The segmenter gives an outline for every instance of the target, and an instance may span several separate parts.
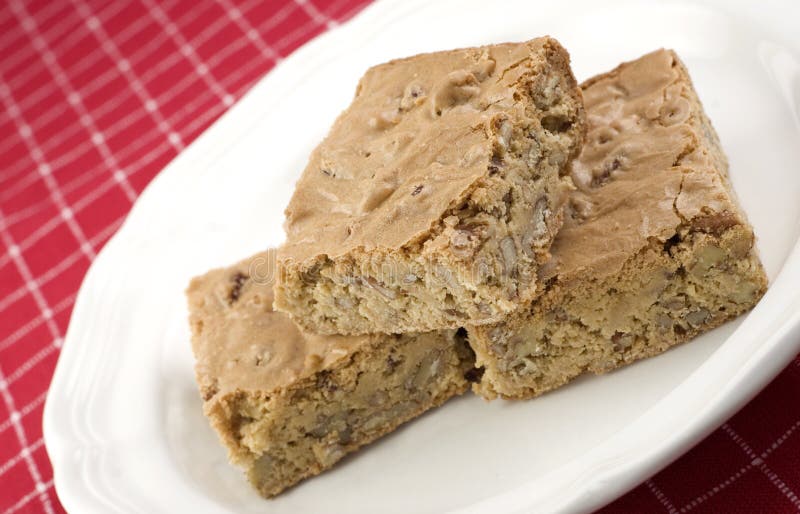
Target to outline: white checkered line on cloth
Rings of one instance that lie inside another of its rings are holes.
[[[263,57],[275,64],[279,63],[282,59],[278,52],[269,45],[261,36],[259,31],[255,29],[243,15],[243,10],[235,6],[228,0],[216,0],[223,8],[226,12],[229,18],[260,51]]]
[[[37,305],[40,313],[44,318],[53,340],[61,339],[62,335],[52,316],[46,316],[44,314],[52,311],[34,278],[19,249],[10,233],[7,229],[4,223],[2,210],[0,210],[0,236],[8,251],[16,267],[26,284],[29,291]]]
[[[22,450],[21,449],[22,460],[24,460],[28,471],[35,484],[35,490],[31,493],[30,498],[24,496],[19,502],[20,507],[29,501],[33,497],[38,496],[44,510],[49,514],[53,514],[54,510],[47,492],[48,487],[47,483],[42,480],[42,476],[32,456],[31,446],[27,442],[27,438],[23,427],[21,423],[21,415],[16,409],[14,399],[8,390],[2,369],[0,366],[0,394],[10,414],[10,420]],[[16,504],[11,510],[12,512],[17,508]]]
[[[68,98],[68,102],[54,102],[50,108],[31,120],[30,125],[34,131],[57,119],[70,109],[69,103],[75,103],[75,99],[79,96],[85,97],[106,86],[114,78],[118,76],[116,68],[109,68],[77,92],[78,96],[72,98]],[[24,110],[49,97],[64,95],[51,80],[39,84],[33,83],[31,88],[25,88],[28,94],[20,100],[19,107]],[[142,16],[134,21],[114,37],[117,44],[125,44],[149,24],[154,23],[150,17]],[[102,47],[98,47],[83,58],[69,70],[71,74],[76,75],[99,63],[105,53]],[[132,63],[138,63],[139,59],[148,55],[168,38],[165,34],[159,34],[140,47],[128,60]],[[62,132],[42,143],[42,150],[47,153],[60,143],[82,130],[81,125],[71,125]],[[74,38],[67,38],[54,44],[53,51],[58,54],[70,49],[85,35],[80,31],[73,31]],[[40,68],[31,67],[12,80],[11,86],[16,88],[15,82],[19,82],[19,86],[28,85]],[[108,106],[117,106],[120,98],[113,102],[108,102],[101,107],[94,110],[95,117],[101,117],[112,109]],[[26,169],[19,164],[26,162],[24,158],[12,163],[9,169],[12,176]],[[83,23],[82,17],[75,15],[61,19],[68,26]],[[184,17],[194,19],[200,9],[187,11]],[[8,137],[6,146],[0,144],[0,153],[14,142],[16,138]],[[125,90],[123,99],[126,99],[134,94],[131,90]],[[107,17],[107,13],[103,11],[95,16],[101,20]],[[111,5],[124,6],[123,1]],[[46,32],[43,37],[53,40]]]
[[[0,51],[8,52],[8,57],[3,60],[3,64],[8,68],[16,66],[36,57],[36,51],[32,46],[24,45],[21,51],[9,52],[11,46],[18,48],[20,45],[13,45],[17,40],[12,38],[25,39],[24,33],[21,34],[16,31],[11,31],[8,35],[13,37],[6,41],[0,42]],[[72,27],[69,26],[70,18],[64,17],[62,12],[56,10],[55,8],[64,8],[63,4],[56,2],[51,2],[48,8],[39,13],[39,18],[42,23],[47,23],[58,17],[59,21],[52,27],[46,33],[48,37],[58,37],[64,34]],[[21,74],[24,78],[33,73],[33,69],[28,68]],[[13,20],[13,12],[8,18]],[[13,87],[18,85],[12,82]],[[29,22],[27,28],[31,28]]]
[[[71,212],[76,213],[106,192],[119,179],[116,175],[113,181],[107,181],[74,203]],[[22,250],[27,249],[51,231],[51,230],[62,221],[57,216],[45,223],[19,244]],[[225,110],[226,106],[216,105],[194,119],[185,128],[186,133],[192,133]],[[61,191],[65,194],[80,186],[98,172],[105,168],[105,163],[101,163],[61,187]],[[37,213],[49,204],[49,200],[44,200],[15,214],[6,220],[7,225],[11,225]],[[127,172],[126,176],[147,165],[152,160],[166,151],[168,143],[162,142],[155,148],[140,158],[133,172]],[[118,155],[125,156],[136,153],[140,148],[159,138],[151,131],[146,138],[141,138],[121,151]],[[250,63],[227,78],[233,82],[248,72],[255,64]],[[0,266],[8,262],[9,256],[0,256]],[[208,99],[202,95],[197,101],[198,104]],[[190,107],[185,111],[179,111],[181,115],[191,111]],[[241,90],[248,89],[251,84],[247,84]]]
[[[146,137],[138,139],[118,153],[120,160],[124,160],[130,155],[135,154],[141,147],[154,140],[159,139],[157,133],[149,132]],[[171,97],[181,92],[198,79],[193,76],[187,76],[155,100],[155,104],[169,101]],[[104,137],[109,140],[120,130],[144,116],[143,111],[139,110],[117,122],[104,132]],[[73,160],[91,149],[91,145],[87,143],[72,150],[52,163],[50,167],[57,169],[68,164]],[[9,216],[7,221],[10,226],[38,212],[49,203],[45,200]],[[63,185],[61,190],[66,194],[90,178],[105,165],[102,163]],[[182,118],[189,115],[195,106],[207,101],[212,94],[207,91],[166,121],[176,123]],[[227,49],[240,46],[250,40],[248,38],[234,41],[224,46],[209,59],[209,64],[212,68],[218,63],[214,60],[221,60]],[[225,77],[225,82],[234,82],[258,64],[250,61],[235,72]],[[0,194],[0,198],[13,195],[33,181],[37,180],[37,176],[30,174],[28,180],[18,186],[14,185],[6,194]],[[196,118],[187,128],[193,128],[197,125],[201,125],[210,117],[208,111],[201,116],[202,124]],[[119,101],[111,100],[100,106],[97,110],[116,108]],[[192,40],[192,44],[201,44],[204,31],[196,40]],[[21,243],[23,247],[35,242],[37,237],[30,241],[25,241]],[[219,114],[218,110],[225,110],[215,105],[213,116]],[[236,93],[239,94],[250,87],[250,83]]]
[[[160,139],[155,132],[149,132],[147,136],[138,139],[117,154],[123,159],[135,154],[151,143],[156,142],[157,146],[142,155],[134,164],[127,166],[123,174],[127,178],[148,165],[156,158],[170,151],[172,145],[168,142]],[[111,179],[107,180],[81,198],[74,202],[71,211],[73,215],[78,213],[110,189],[121,179],[116,173]],[[204,111],[201,115],[196,117],[183,128],[185,132],[191,134],[223,112],[227,107],[221,104],[216,104],[211,108]],[[22,250],[29,248],[62,222],[59,216],[55,216],[42,225],[19,244]],[[100,163],[67,183],[60,188],[63,194],[68,194],[96,176],[98,172],[106,169],[105,163]],[[44,200],[6,218],[6,222],[9,227],[38,213],[49,205],[49,200]],[[182,118],[189,115],[191,103],[185,111],[180,111],[176,118]],[[237,74],[243,74],[256,65],[252,64],[243,67]],[[201,95],[196,101],[199,105],[208,99],[207,95]],[[8,261],[8,256],[0,256],[0,267]],[[247,84],[242,90],[249,89],[251,84]]]
[[[118,120],[105,131],[109,139],[132,123],[147,116],[158,110],[158,105],[168,101],[199,79],[193,75],[187,75],[177,82],[175,86],[155,98],[147,98],[144,102],[145,110],[135,110]],[[156,78],[163,72],[174,66],[181,57],[176,54],[171,54],[137,80],[140,88],[145,89],[148,82]],[[122,103],[131,97],[132,93],[128,90],[122,96],[110,99],[94,110],[95,118],[101,118],[118,107]],[[81,126],[73,125],[64,133],[56,136],[42,145],[43,151],[48,151],[69,137],[81,131]],[[58,166],[63,163],[70,162],[87,151],[92,147],[87,144],[75,148],[60,156],[54,165]],[[136,60],[132,57],[124,68],[129,72],[132,65],[138,64],[138,61],[150,56],[152,51],[145,52],[142,50],[152,50],[149,45],[145,45],[137,55]],[[118,76],[118,69],[109,69],[98,77],[97,82],[105,80],[109,82]],[[171,119],[164,119],[157,122],[162,133],[169,133],[169,125],[175,122]],[[73,104],[78,98],[87,96],[93,93],[91,86],[86,88],[70,99]],[[10,169],[13,173],[24,168],[24,160],[16,162],[17,167]],[[221,48],[220,53],[236,44],[235,42]],[[151,41],[163,43],[159,38],[155,38]],[[59,114],[63,114],[65,107]],[[206,91],[205,95],[211,95]]]
[[[77,6],[77,10],[101,45],[101,47],[110,58],[117,63],[118,69],[130,85],[131,90],[137,95],[145,107],[144,111],[150,114],[157,126],[159,131],[165,135],[177,152],[181,151],[185,146],[180,136],[159,110],[158,105],[148,92],[142,82],[132,73],[130,62],[124,58],[118,47],[103,27],[100,21],[91,11],[88,5],[80,0],[73,0],[73,4]]]
[[[319,25],[325,26],[329,29],[337,27],[338,23],[318,10],[314,5],[307,0],[292,0],[297,4]]]
[[[28,248],[51,231],[57,225],[62,221],[56,216],[43,225],[17,246],[22,251]],[[94,189],[85,197],[76,202],[72,210],[76,213],[111,188],[113,181],[109,180]],[[219,105],[208,111],[187,126],[190,132],[201,126],[205,125],[209,120],[224,111],[224,106]],[[20,288],[0,301],[0,312],[15,301],[23,297],[27,288]],[[166,150],[167,144],[163,143],[142,157],[139,168],[143,167]],[[74,253],[51,270],[43,277],[45,282],[54,276],[68,263],[74,262],[76,257]],[[104,229],[90,241],[91,246],[96,246],[98,240],[104,240],[109,230],[114,231],[121,221],[120,218]],[[0,257],[0,265],[4,264],[10,257],[7,255]],[[4,342],[0,342],[0,350],[4,347]],[[22,336],[17,336],[16,339]]]
[[[722,491],[734,483],[743,475],[748,471],[749,467],[747,466],[743,466],[730,476],[694,499],[681,508],[681,512],[687,512],[692,510],[715,495]]]
[[[646,487],[664,507],[668,512],[670,514],[676,514],[678,511],[674,505],[669,499],[665,493],[656,485],[653,479],[649,479],[644,482]]]
[[[235,99],[209,72],[208,67],[199,56],[194,46],[189,43],[174,23],[154,0],[142,0],[158,22],[159,22],[168,35],[179,45],[180,51],[193,65],[198,73],[210,88],[223,102],[227,106],[232,105]]]
[[[347,0],[336,0],[329,5],[326,9],[326,13],[330,16],[337,12],[345,5],[349,3]],[[350,19],[355,13],[359,12],[363,8],[363,4],[356,4],[351,6],[344,14],[336,17],[346,20]]]
[[[52,317],[61,313],[71,308],[78,293],[72,293],[55,304],[48,315],[38,315],[23,325],[0,341],[0,351],[5,350],[47,321]],[[59,337],[51,341],[54,346],[59,347],[63,342]],[[43,282],[39,279],[33,279],[37,286]],[[25,285],[25,292],[29,291],[29,286]]]
[[[63,47],[69,48],[87,35],[80,30],[76,30],[83,21],[74,10],[68,9],[66,15],[60,13],[59,19],[55,25],[46,30],[41,31],[41,37],[49,41],[56,41],[52,48],[55,54]],[[45,81],[32,84],[32,88],[28,97],[19,104],[23,108],[28,108],[46,99],[54,92],[60,92],[53,82]],[[39,70],[35,67],[28,67],[11,80],[8,84],[14,88],[18,88],[30,82]],[[97,58],[103,54],[99,48],[83,58],[73,70],[76,74],[82,71],[82,67],[88,68],[97,62]],[[31,56],[24,53],[15,54],[3,64],[8,68],[12,68],[18,64],[35,56],[36,51],[30,46],[26,47],[35,55]],[[113,15],[117,13],[125,6],[125,2],[115,2],[103,13]],[[40,26],[45,25],[52,20],[45,18],[40,11],[35,16]],[[57,41],[59,37],[71,31],[62,41]],[[52,5],[59,5],[57,1]]]
[[[48,43],[41,35],[37,27],[37,22],[27,11],[22,2],[12,2],[11,7],[12,11],[19,17],[24,29],[32,38],[33,45],[41,55],[42,59],[46,64],[56,82],[67,94],[68,98],[78,98],[72,106],[80,116],[81,123],[91,134],[91,141],[97,148],[112,173],[119,171],[119,167],[116,157],[106,143],[103,135],[99,130],[88,110],[76,92],[69,77],[64,71],[55,55],[51,50]],[[135,201],[136,193],[128,181],[125,179],[120,181],[120,187],[131,202]],[[46,181],[50,174],[45,174]]]
[[[31,19],[25,19],[25,24],[29,29],[33,30],[35,27],[35,22]],[[32,152],[41,154],[43,152]],[[319,13],[318,12],[315,8],[314,11],[315,12]],[[307,5],[306,3],[302,3],[302,5]]]
[[[170,38],[166,33],[162,32],[130,56],[128,66],[134,66],[150,55],[152,50]],[[141,75],[140,81],[145,84],[176,64],[181,57],[178,53],[168,54],[157,66]],[[118,76],[115,69],[109,69],[87,85],[84,89],[77,92],[73,99],[84,97],[99,89]],[[189,41],[189,45],[193,47],[199,46],[219,32],[226,24],[226,20],[221,18],[205,27],[196,37]],[[247,42],[253,42],[252,33],[248,33],[246,39],[236,40],[223,46],[207,63],[207,67],[211,69],[218,63],[213,60],[225,58],[226,50],[234,47],[240,48]],[[74,126],[53,138],[52,142],[44,142],[41,149],[46,152],[65,138],[80,130],[80,126]],[[95,117],[99,117],[116,107],[132,93],[125,91],[127,96],[113,99],[95,110]],[[285,11],[287,15],[298,7],[291,3],[274,17],[259,25],[258,30],[265,31],[273,27],[280,18],[281,12]],[[135,111],[133,119],[127,117],[127,121],[132,121],[146,115],[146,111],[171,98],[165,95],[156,99],[153,103],[145,103],[145,111]],[[175,21],[176,25],[189,23],[202,13],[203,9],[193,9]],[[168,93],[176,94],[199,78],[191,74],[180,81],[181,88],[171,88]],[[8,173],[12,176],[25,169],[25,158],[9,165]],[[103,52],[98,50],[83,59],[81,63],[97,64]],[[72,150],[60,158],[67,160],[85,151],[85,146]],[[124,31],[117,35],[120,45],[137,34]],[[254,1],[239,10],[244,13],[259,2]],[[151,17],[142,16],[132,26],[142,20],[154,23]],[[50,118],[57,116],[49,111],[41,115]],[[60,102],[61,107],[57,114],[63,114],[66,107]],[[53,93],[60,91],[49,81]],[[40,121],[32,119],[31,126],[36,127]],[[10,190],[7,195],[14,194],[17,190]],[[19,105],[24,107],[24,98]],[[270,49],[271,53],[277,53],[275,49]],[[77,73],[77,69],[72,69],[71,72]]]
[[[13,372],[13,376],[6,377],[0,366],[0,391],[9,413],[9,419],[13,427],[18,441],[22,449],[23,459],[34,482],[46,512],[53,512],[52,506],[43,483],[41,473],[31,455],[32,451],[27,441],[27,437],[21,422],[22,414],[17,410],[13,397],[8,389],[13,380],[17,380],[23,374],[32,368],[48,354],[60,348],[63,340],[61,333],[53,318],[53,313],[41,291],[34,281],[31,273],[22,255],[18,250],[10,233],[6,230],[0,209],[0,235],[20,274],[23,278],[40,311],[40,316],[47,325],[53,338],[52,343],[28,359]]]
[[[6,385],[9,386],[21,378],[49,355],[59,350],[63,345],[63,339],[59,337],[51,341],[49,345],[45,346],[28,358],[8,375],[6,377]],[[61,301],[69,306],[73,305],[76,294],[73,294]],[[46,320],[53,316],[41,315]]]
[[[18,108],[11,93],[3,82],[3,77],[0,73],[0,99],[10,114],[24,142],[37,165],[39,170],[50,170],[49,164],[45,160],[29,128],[22,119]],[[66,202],[54,179],[50,176],[49,172],[43,174],[44,182],[48,189],[52,200],[61,212],[68,212]],[[83,243],[86,241],[86,237],[79,225],[71,217],[66,220],[67,226],[81,245],[83,250],[91,260],[95,255],[92,249],[84,247]],[[7,224],[3,215],[0,222],[5,230]]]
[[[16,411],[19,413],[19,420],[21,421],[28,414],[44,403],[44,401],[47,395],[46,391],[42,393],[29,403]],[[0,423],[0,434],[1,434],[13,426],[12,416]]]
[[[732,485],[747,472],[752,469],[756,469],[762,472],[767,478],[796,508],[800,511],[800,497],[773,471],[769,467],[766,462],[767,457],[774,451],[790,436],[800,427],[800,419],[798,419],[761,454],[757,454],[741,435],[736,432],[729,424],[725,423],[720,429],[728,435],[731,439],[745,454],[751,461],[737,470],[731,475],[679,508],[674,505],[668,497],[656,484],[654,479],[650,479],[645,482],[647,488],[665,508],[671,514],[684,513],[689,512],[697,508],[712,497],[718,494]]]
[[[97,64],[105,54],[105,49],[101,45],[96,47],[81,59],[70,71],[76,75],[88,69]],[[127,42],[147,24],[154,22],[150,16],[142,16],[133,21],[115,36],[118,42]],[[63,40],[54,42],[53,51],[57,53],[74,46],[86,37],[86,33],[80,30],[74,30],[72,34],[68,36]],[[93,13],[99,22],[103,23],[117,14],[126,6],[126,2],[114,2]],[[69,8],[69,15],[61,21],[72,27],[83,24],[88,26],[87,19],[79,15],[77,11]],[[94,91],[107,85],[111,75],[104,73],[94,78],[86,87]],[[204,12],[200,9],[195,9],[184,13],[184,17],[194,19]],[[30,70],[27,76],[24,71],[17,79],[21,82],[27,81],[33,74],[35,70]],[[146,44],[151,45],[154,41],[159,43],[166,40],[166,35],[158,35]],[[48,32],[42,34],[49,40],[54,41],[56,37],[51,37]],[[174,6],[178,1],[172,0],[163,4]],[[40,85],[42,89],[48,86],[52,86],[52,82]],[[62,105],[55,105],[54,108],[66,108]],[[55,27],[49,30],[54,31]]]
[[[0,342],[0,351],[9,347],[43,323],[52,323],[53,316],[72,307],[77,293],[73,293],[59,301],[52,309],[48,307],[33,319],[20,327]],[[13,292],[14,301],[18,300],[35,290],[39,290],[45,284],[77,261],[80,256],[80,251],[74,251],[71,255],[46,273],[25,283],[25,285]],[[96,234],[92,240],[99,242],[104,240],[116,231],[122,223],[123,218],[118,218]],[[59,348],[63,342],[62,338],[58,336],[52,340],[52,347]],[[12,304],[13,301],[0,308],[0,312]],[[16,374],[16,370],[11,373]]]
[[[29,453],[33,452],[42,446],[44,442],[42,437],[28,447],[19,452],[18,454],[0,465],[0,477],[27,457]],[[8,422],[9,426],[11,425],[10,419]]]
[[[776,473],[769,468],[765,460],[768,454],[766,451],[760,457],[745,440],[745,439],[726,423],[721,427],[724,432],[729,435],[732,439],[752,461],[750,465],[756,467],[764,473],[772,484],[776,486],[799,510],[800,508],[800,498],[780,479]],[[800,420],[789,429],[793,431],[796,426],[800,424]],[[777,448],[778,446],[773,443],[770,448]]]
[[[46,495],[48,490],[53,487],[53,480],[51,479],[44,483],[37,485],[35,489],[24,496],[14,505],[8,510],[7,510],[5,514],[13,514],[18,512],[28,504],[33,498],[37,497],[42,498],[42,495]],[[45,507],[45,511],[49,514],[53,512],[52,505],[47,497],[47,503],[44,503]]]
[[[37,365],[43,359],[55,351],[59,350],[63,344],[63,340],[53,320],[54,316],[67,309],[71,308],[78,293],[73,293],[60,300],[53,308],[48,307],[43,297],[36,302],[42,310],[36,317],[18,329],[0,342],[0,351],[9,347],[43,323],[47,322],[52,334],[55,330],[56,335],[50,344],[41,349],[11,372],[6,378],[6,386],[11,384]],[[57,267],[48,271],[48,273],[37,278],[31,278],[21,289],[26,293],[32,293],[36,295],[41,286],[62,271]],[[93,237],[98,241],[103,240],[111,235],[121,224],[123,218],[119,218],[100,231]],[[71,255],[74,259],[81,254],[77,251]],[[17,296],[25,296],[17,290],[13,294]],[[61,262],[66,262],[71,259],[66,259]]]
[[[302,38],[310,32],[318,29],[318,25],[314,24],[303,24],[294,29],[288,34],[277,40],[273,45],[277,48],[285,47]]]
[[[8,294],[0,300],[0,314],[11,305],[28,294],[33,286],[40,288],[51,280],[57,277],[64,271],[80,260],[85,255],[79,248],[50,268],[44,273],[34,278],[33,284],[24,284],[14,291]],[[121,224],[125,217],[120,217],[110,223],[89,240],[90,244],[95,247],[112,235]],[[0,351],[8,346],[8,340],[15,336],[13,334],[4,339],[0,340]],[[25,250],[21,245],[17,245],[21,252]]]

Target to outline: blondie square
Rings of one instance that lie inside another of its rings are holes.
[[[296,323],[313,332],[329,334],[406,333],[494,322],[529,301],[537,291],[537,271],[561,225],[566,193],[571,184],[565,167],[581,148],[586,125],[581,94],[570,69],[568,53],[552,38],[419,55],[370,68],[362,78],[350,107],[338,118],[324,141],[315,149],[286,210],[286,243],[279,249],[275,307],[290,314]]]
[[[204,403],[204,411],[226,448],[233,463],[244,468],[251,483],[264,496],[271,497],[304,478],[320,473],[343,457],[425,411],[468,389],[468,376],[475,359],[463,336],[455,331],[401,335],[345,336],[322,336],[303,333],[285,314],[272,311],[273,295],[274,251],[268,251],[226,269],[217,269],[193,280],[188,289],[193,348],[196,359],[196,376]]]
[[[547,291],[527,308],[496,324],[469,328],[469,340],[485,373],[475,390],[485,397],[528,398],[553,389],[586,372],[602,373],[664,351],[751,309],[766,290],[767,280],[754,246],[754,235],[732,191],[727,172],[728,166],[717,136],[701,106],[685,68],[673,51],[659,50],[582,84],[589,128],[586,144],[570,170],[577,189],[570,197],[567,219],[552,248],[553,261],[540,271]]]

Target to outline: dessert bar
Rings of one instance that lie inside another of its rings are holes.
[[[303,333],[285,314],[273,311],[274,250],[257,255],[230,268],[214,270],[193,280],[188,289],[193,350],[196,358],[196,376],[204,403],[204,411],[227,449],[232,462],[245,469],[249,480],[262,495],[271,497],[304,478],[320,473],[343,457],[425,411],[468,389],[467,378],[475,360],[462,335],[453,330],[402,335],[324,336]]]
[[[584,373],[604,373],[645,357],[656,355],[751,309],[766,290],[767,280],[754,246],[754,233],[737,202],[728,177],[728,166],[717,136],[701,106],[684,66],[673,51],[660,50],[591,79],[582,85],[589,127],[586,144],[570,170],[577,190],[572,193],[564,226],[552,246],[552,261],[540,270],[546,292],[528,307],[495,324],[469,327],[469,341],[484,372],[475,390],[486,397],[527,398],[549,391]]]
[[[568,53],[551,37],[515,44],[503,44],[419,55],[372,67],[361,79],[351,106],[339,116],[325,140],[314,150],[286,211],[287,242],[279,249],[275,307],[290,314],[298,324],[319,334],[408,333],[495,322],[536,296],[538,284],[537,273],[562,222],[563,207],[570,182],[565,166],[582,146],[585,124],[581,94],[570,69]]]

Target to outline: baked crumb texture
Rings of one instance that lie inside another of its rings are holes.
[[[228,450],[231,461],[245,470],[252,485],[265,497],[272,497],[306,477],[320,473],[349,453],[387,433],[425,411],[468,389],[468,379],[475,359],[462,334],[451,330],[438,333],[368,336],[317,336],[303,333],[286,315],[272,311],[272,273],[274,269],[274,253],[270,250],[230,268],[214,270],[192,281],[188,294],[197,379],[204,402],[204,412]]]
[[[506,44],[420,55],[383,64],[370,69],[361,80],[351,106],[339,117],[325,140],[314,151],[286,211],[287,242],[279,251],[279,272],[275,305],[308,330],[327,334],[408,333],[494,322],[531,300],[537,291],[537,273],[563,220],[563,208],[571,181],[565,165],[580,151],[586,129],[581,93],[571,72],[568,53],[552,38],[542,38],[519,44]]]
[[[583,83],[589,129],[585,148],[571,167],[577,190],[571,194],[565,225],[552,247],[553,261],[542,269],[542,279],[547,282],[546,292],[528,308],[497,324],[469,328],[469,340],[485,373],[473,389],[484,397],[529,398],[560,386],[585,372],[599,374],[662,352],[751,309],[764,293],[768,283],[755,249],[753,232],[737,202],[728,179],[727,164],[716,134],[702,108],[686,70],[673,51],[660,50]]]

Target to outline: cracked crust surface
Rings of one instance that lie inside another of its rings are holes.
[[[325,140],[313,152],[286,211],[287,242],[279,249],[280,274],[276,288],[276,307],[292,315],[296,322],[319,333],[393,333],[459,327],[466,319],[478,324],[497,320],[536,294],[538,264],[547,258],[549,246],[562,221],[562,208],[570,183],[565,166],[582,145],[585,123],[580,92],[570,70],[568,53],[552,37],[523,42],[420,55],[375,66],[363,76],[351,105],[338,119]]]
[[[585,146],[570,170],[577,190],[572,193],[564,226],[553,243],[551,260],[540,272],[548,285],[544,294],[527,309],[495,325],[469,328],[469,340],[485,373],[475,390],[486,397],[532,397],[561,385],[585,372],[603,373],[636,360],[662,352],[750,309],[765,292],[767,281],[754,246],[754,236],[729,184],[726,161],[716,134],[702,108],[686,70],[674,52],[661,49],[583,83],[589,129]]]
[[[630,256],[648,244],[649,239],[666,240],[674,234],[679,224],[689,221],[704,222],[747,223],[727,179],[727,162],[715,133],[692,87],[687,71],[673,51],[660,50],[582,83],[589,127],[586,142],[579,157],[572,162],[571,175],[578,190],[571,194],[565,223],[552,248],[554,259],[546,268],[546,278],[552,278],[557,269],[559,280],[564,281],[577,274],[609,275],[618,272]]]
[[[252,484],[263,496],[274,496],[302,479],[327,469],[342,457],[468,388],[467,375],[475,360],[462,335],[452,331],[400,335],[344,336],[322,336],[303,332],[286,315],[272,310],[275,251],[270,249],[228,268],[214,270],[192,281],[187,291],[196,375],[204,405],[204,411],[226,448],[233,463],[243,468]]]

